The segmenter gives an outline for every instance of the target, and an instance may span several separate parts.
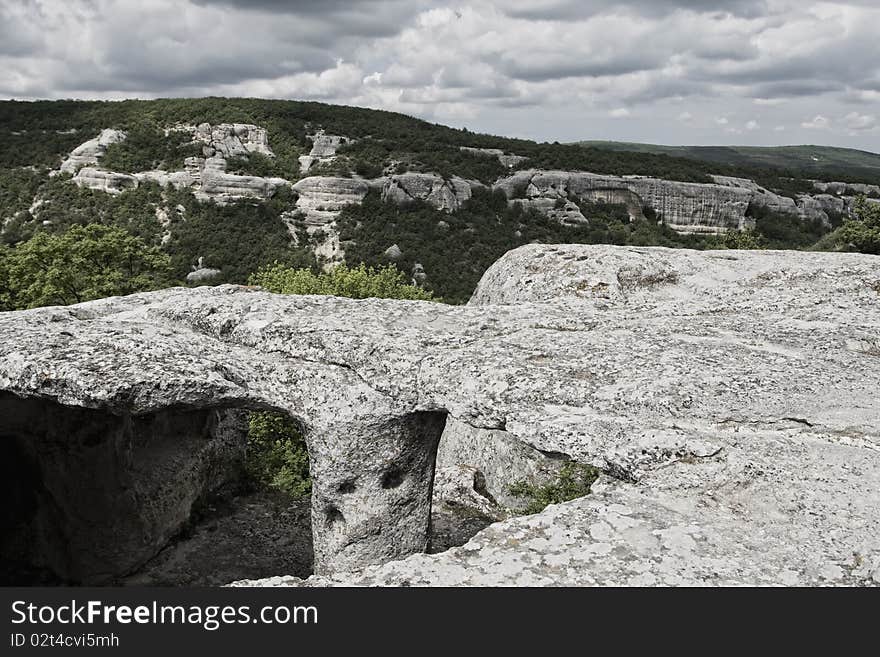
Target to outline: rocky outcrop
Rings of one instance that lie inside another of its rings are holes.
[[[307,173],[314,164],[319,163],[328,163],[334,161],[338,149],[342,146],[353,142],[353,140],[343,136],[325,134],[322,130],[308,137],[312,142],[312,148],[309,154],[299,158],[301,169],[301,173]]]
[[[568,200],[618,202],[626,204],[632,218],[642,217],[643,208],[650,207],[670,228],[683,233],[719,233],[746,228],[750,223],[746,213],[753,195],[749,190],[731,186],[675,182],[641,177],[623,177],[603,176],[585,172],[543,171],[530,170],[518,172],[496,183],[495,187],[504,191],[510,200],[522,199],[540,209],[541,205],[535,205],[536,200]]]
[[[318,576],[310,583],[525,584],[869,583],[880,578],[880,456],[878,260],[865,255],[760,251],[697,252],[656,248],[532,245],[513,252],[491,268],[470,306],[454,307],[436,303],[283,296],[235,286],[169,290],[58,308],[0,314],[0,390],[16,404],[52,406],[54,434],[18,411],[0,414],[0,435],[20,446],[15,461],[58,476],[105,467],[98,457],[73,446],[116,441],[115,422],[224,409],[275,409],[289,413],[303,426],[314,473],[312,520]],[[437,445],[447,418],[474,428],[496,430],[544,454],[556,454],[599,467],[609,475],[590,497],[494,526],[455,551],[379,565],[425,547]],[[27,462],[21,452],[53,435],[56,448]],[[123,516],[142,517],[151,497],[127,498]],[[72,498],[56,517],[74,520],[87,500]],[[81,426],[84,411],[96,418],[81,441],[62,427]],[[142,461],[125,457],[114,480],[123,481]],[[107,505],[105,527],[121,522],[116,509]],[[157,438],[178,432],[151,420]],[[42,517],[44,502],[35,501],[26,517]],[[142,536],[135,530],[119,539],[132,544]]]
[[[242,199],[270,199],[280,187],[291,185],[286,179],[228,174],[226,157],[235,157],[258,153],[270,157],[274,156],[268,146],[266,130],[257,126],[242,124],[221,124],[213,127],[206,123],[197,127],[177,126],[177,130],[193,131],[194,141],[204,143],[205,157],[192,157],[185,159],[185,171],[168,172],[159,170],[129,174],[109,171],[91,166],[82,166],[85,161],[96,164],[108,145],[124,138],[124,133],[110,130],[103,131],[98,139],[87,142],[73,151],[61,168],[62,172],[78,169],[72,180],[79,186],[114,194],[137,188],[142,182],[150,182],[179,189],[191,189],[200,201],[212,201],[222,204]]]
[[[299,196],[296,207],[304,216],[307,224],[317,226],[321,226],[334,222],[343,208],[348,205],[360,203],[369,191],[369,185],[364,181],[359,179],[315,176],[305,178],[294,184],[293,188]]]
[[[206,158],[202,165],[194,186],[194,194],[200,201],[211,200],[220,203],[224,203],[247,198],[267,199],[272,197],[280,187],[291,186],[286,179],[238,175],[226,173],[226,160],[221,157]]]
[[[136,176],[120,173],[112,172],[92,167],[81,167],[71,180],[79,186],[115,195],[119,194],[130,189],[136,189],[139,185],[139,181]]]
[[[585,217],[577,203],[566,199],[537,197],[526,199],[509,201],[513,204],[520,204],[524,210],[535,210],[549,218],[564,225],[572,226],[589,224],[589,220]]]
[[[68,157],[61,165],[60,172],[74,174],[82,167],[96,165],[104,154],[109,146],[124,140],[126,136],[124,132],[112,129],[104,129],[98,136],[82,144],[72,151]]]
[[[391,176],[383,180],[382,195],[383,200],[400,204],[416,201],[422,201],[442,211],[451,212],[458,210],[464,202],[472,197],[472,186],[481,184],[474,181],[467,181],[457,176],[447,180],[436,174],[426,173],[414,173],[410,172]]]
[[[507,154],[501,149],[466,147],[460,147],[461,151],[477,155],[497,158],[502,165],[509,168],[513,168],[526,161],[527,157],[511,154]]]
[[[266,129],[252,124],[221,124],[212,126],[207,122],[194,127],[190,126],[180,128],[188,132],[192,132],[194,142],[199,142],[203,144],[203,153],[206,158],[219,157],[225,158],[244,157],[255,153],[270,157],[275,157],[268,143],[268,133]]]
[[[851,195],[855,194],[869,196],[880,197],[880,185],[874,185],[859,183],[831,182],[813,181],[814,188],[821,192],[840,196]]]
[[[791,215],[804,220],[819,221],[830,227],[832,215],[848,212],[851,206],[851,199],[841,199],[828,195],[800,195],[797,200],[776,194],[760,186],[752,180],[722,176],[713,176],[714,184],[685,183],[634,176],[614,177],[581,172],[547,171],[521,171],[497,182],[495,187],[504,190],[513,203],[519,203],[569,225],[588,222],[572,201],[613,203],[626,206],[631,219],[643,218],[643,209],[652,208],[659,218],[677,232],[712,234],[754,227],[753,216],[758,210]],[[563,209],[559,204],[560,200],[567,204]]]

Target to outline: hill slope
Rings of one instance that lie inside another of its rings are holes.
[[[251,99],[206,98],[110,102],[84,101],[0,102],[0,301],[3,297],[2,254],[41,234],[64,235],[71,226],[95,223],[119,227],[170,256],[173,282],[244,282],[258,268],[276,261],[293,266],[329,267],[338,262],[395,265],[422,286],[450,301],[466,301],[484,270],[508,250],[530,243],[605,243],[702,248],[746,245],[806,249],[835,228],[852,207],[855,190],[847,186],[816,190],[810,177],[764,166],[744,166],[734,155],[711,162],[662,153],[542,143],[474,133],[433,124],[397,113],[315,103]],[[847,182],[872,182],[856,176]],[[880,196],[880,186],[867,191]]]
[[[824,180],[837,180],[875,184],[880,180],[880,154],[852,149],[811,145],[768,147],[730,146],[670,146],[623,142],[599,141],[579,142],[588,147],[620,152],[655,154],[689,159],[727,166],[750,168],[770,168],[790,171]]]

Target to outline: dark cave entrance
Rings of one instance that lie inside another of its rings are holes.
[[[24,399],[7,392],[0,397],[0,585],[118,584],[172,586],[223,585],[237,580],[289,575],[305,578],[313,573],[312,497],[297,479],[297,468],[309,473],[310,459],[298,420],[276,409],[230,408],[169,408],[142,416],[116,415],[103,410],[70,407],[43,399]],[[445,411],[408,416],[391,421],[420,428],[399,431],[388,461],[351,479],[332,479],[332,495],[345,507],[373,488],[379,496],[406,495],[414,452],[394,452],[402,445],[430,444],[445,422]],[[440,517],[434,508],[427,548],[435,553],[466,542],[479,528],[472,523]],[[252,437],[256,415],[268,417],[269,430],[262,442]],[[278,450],[278,428],[297,431],[298,439]],[[370,440],[387,446],[383,424]],[[433,452],[426,464],[432,476],[435,465]],[[254,450],[262,450],[254,468]]]
[[[14,436],[0,434],[0,586],[33,585],[57,585],[65,582],[49,569],[33,563],[31,558],[35,543],[39,541],[41,531],[52,531],[45,521],[51,514],[51,507],[47,503],[47,497],[40,472],[32,454],[28,454],[27,446]]]

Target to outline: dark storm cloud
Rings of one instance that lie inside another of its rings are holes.
[[[385,36],[397,34],[406,23],[422,9],[431,4],[428,0],[362,0],[353,2],[348,0],[255,0],[189,0],[195,5],[207,7],[218,7],[247,12],[271,12],[281,15],[312,19],[333,20],[340,33],[370,37]]]
[[[686,10],[704,12],[721,12],[748,17],[761,15],[766,9],[767,3],[763,0],[628,0],[621,1],[604,0],[547,0],[531,2],[513,2],[504,10],[507,14],[515,17],[539,20],[576,20],[586,18],[600,12],[612,10],[628,10],[642,15],[657,16],[668,14],[678,10]]]

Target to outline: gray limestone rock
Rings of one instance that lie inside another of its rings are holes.
[[[111,172],[101,169],[86,166],[79,169],[72,179],[74,183],[78,186],[104,192],[115,195],[119,194],[130,189],[136,189],[139,185],[139,180],[134,176],[126,174]]]
[[[194,142],[203,143],[206,157],[246,157],[251,154],[256,153],[274,158],[274,154],[269,146],[267,130],[259,126],[248,124],[219,124],[213,126],[207,123],[203,123],[198,126],[188,126],[180,128],[192,133]]]
[[[536,200],[572,200],[616,202],[626,204],[632,218],[642,217],[643,208],[650,206],[670,228],[683,233],[721,233],[746,227],[751,222],[745,215],[753,195],[750,190],[725,185],[685,183],[633,176],[625,177],[605,176],[582,172],[528,170],[518,172],[496,183],[495,188],[504,190],[509,199],[525,198],[532,205]]]
[[[472,192],[472,186],[481,185],[474,181],[469,181],[456,177],[447,180],[436,174],[407,172],[403,174],[393,175],[384,180],[382,191],[382,199],[400,204],[415,201],[423,201],[440,210],[451,212],[458,210],[463,202],[471,198]]]
[[[369,191],[369,185],[364,181],[358,179],[335,177],[314,176],[305,178],[294,184],[293,188],[299,196],[296,206],[299,211],[303,213],[307,224],[321,226],[334,222],[345,205],[360,203]]]
[[[109,441],[118,418],[152,422],[162,414],[201,413],[222,409],[275,409],[291,414],[303,428],[315,473],[312,515],[318,575],[309,583],[430,584],[729,584],[733,583],[862,584],[880,579],[880,359],[879,259],[865,255],[760,251],[698,252],[657,248],[532,245],[511,252],[489,270],[469,306],[370,299],[281,296],[236,286],[175,289],[83,304],[0,314],[0,390],[16,404],[52,405],[56,427],[73,426],[84,411],[96,418],[86,442]],[[425,548],[436,452],[447,419],[481,430],[504,431],[502,438],[598,467],[610,476],[589,497],[492,526],[465,546],[440,555],[404,557]],[[103,461],[72,447],[52,450],[55,466],[25,455],[44,435],[18,422],[19,413],[2,413],[0,431],[21,446],[15,462],[38,464],[34,480],[59,472],[76,472],[76,462],[103,469]],[[29,517],[75,517],[86,500],[73,499],[62,510],[38,499]],[[142,461],[136,457],[118,463],[116,480],[125,481]],[[147,497],[136,497],[122,513],[142,517]],[[178,516],[162,507],[156,510],[166,527]],[[125,534],[133,544],[143,533],[136,528]],[[111,509],[106,524],[122,522]],[[167,476],[177,473],[173,452]]]
[[[331,162],[335,159],[337,151],[341,146],[354,142],[354,140],[343,136],[326,134],[322,129],[315,134],[308,137],[312,142],[312,148],[309,154],[299,158],[301,169],[301,173],[307,173],[312,166],[316,163],[326,163]]]
[[[391,260],[397,260],[401,258],[403,254],[400,248],[397,244],[394,244],[383,252],[384,256]]]
[[[104,129],[98,136],[82,144],[72,151],[59,168],[62,173],[75,174],[81,167],[97,165],[109,146],[125,139],[126,135],[123,131],[111,129]]]

